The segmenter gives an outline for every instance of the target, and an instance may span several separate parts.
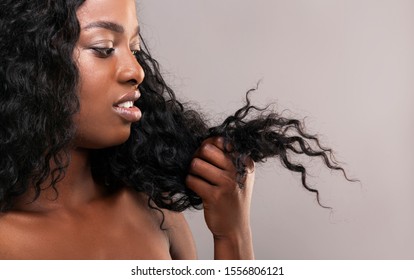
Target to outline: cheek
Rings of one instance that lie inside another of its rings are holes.
[[[114,146],[121,144],[127,140],[130,134],[130,124],[125,122],[117,115],[113,109],[114,98],[111,94],[111,83],[106,79],[99,81],[98,75],[90,76],[84,75],[82,81],[79,93],[80,109],[74,120],[77,128],[76,139],[76,146],[84,148],[96,149]]]
[[[80,107],[79,113],[75,116],[74,121],[77,129],[75,143],[76,146],[81,148],[96,149],[105,148],[122,144],[127,140],[130,135],[130,130],[131,124],[124,121],[114,112],[113,105],[116,100],[117,86],[117,82],[114,76],[115,70],[115,66],[105,60],[98,60],[86,52],[80,51],[77,61],[80,77],[79,97]]]
[[[77,127],[77,146],[84,148],[94,149],[105,148],[121,144],[127,140],[130,134],[130,124],[122,121],[115,113],[112,107],[112,102],[108,97],[109,94],[103,91],[99,92],[100,88],[97,88],[92,92],[84,90],[80,93],[80,111],[75,120]]]
[[[122,144],[130,137],[130,124],[124,123],[116,123],[110,118],[106,118],[101,115],[93,114],[81,111],[75,118],[76,129],[75,145],[80,148],[97,149],[106,148]]]

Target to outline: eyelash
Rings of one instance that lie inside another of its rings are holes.
[[[116,50],[113,48],[93,48],[93,49],[98,55],[99,56],[103,58],[107,58],[107,57],[111,56],[111,54]],[[131,50],[132,54],[135,56],[141,51],[139,50]]]
[[[98,55],[99,56],[104,58],[108,57],[112,54],[115,49],[113,48],[92,48]]]

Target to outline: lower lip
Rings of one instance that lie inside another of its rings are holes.
[[[134,106],[135,107],[128,108],[114,107],[116,113],[121,117],[128,122],[136,122],[139,120],[140,120],[142,114],[139,108]]]

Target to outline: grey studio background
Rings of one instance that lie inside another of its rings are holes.
[[[274,160],[258,167],[252,205],[252,224],[256,258],[261,259],[414,259],[414,115],[412,108],[414,104],[414,1],[410,0],[148,0],[140,0],[138,6],[141,28],[154,57],[159,61],[168,81],[182,100],[195,102],[210,118],[219,120],[241,106],[246,91],[262,79],[259,90],[253,95],[253,101],[259,106],[276,100],[276,110],[288,109],[287,115],[304,119],[309,131],[317,133],[325,144],[334,148],[338,159],[343,162],[350,175],[361,180],[361,184],[348,183],[339,173],[326,171],[319,161],[313,161],[311,184],[320,191],[322,202],[333,207],[333,212],[319,207],[314,196],[301,187],[299,176],[289,172]],[[202,212],[187,211],[186,215],[193,232],[201,259],[213,258],[212,237],[205,225]]]

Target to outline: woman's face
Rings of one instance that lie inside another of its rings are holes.
[[[132,104],[140,95],[137,88],[144,78],[144,72],[134,56],[134,51],[139,50],[138,22],[136,13],[134,0],[86,0],[84,4],[78,9],[77,14],[81,29],[80,37],[75,48],[74,55],[80,74],[80,87],[79,91],[80,111],[75,117],[75,123],[77,127],[76,146],[84,148],[103,148],[121,144],[127,140],[130,134],[131,123],[139,120],[141,116],[140,110]]]

